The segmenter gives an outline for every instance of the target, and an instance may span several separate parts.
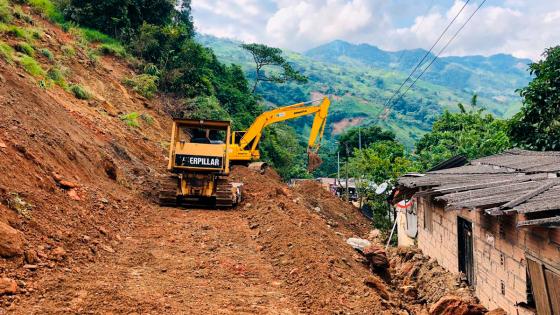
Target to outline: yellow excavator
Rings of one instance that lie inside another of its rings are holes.
[[[171,140],[170,144],[168,169],[171,174],[162,180],[159,201],[161,206],[175,206],[179,205],[194,206],[208,206],[222,208],[229,208],[238,204],[241,200],[242,183],[232,183],[228,180],[231,165],[245,165],[257,170],[263,170],[266,165],[260,161],[260,154],[258,146],[265,127],[278,122],[294,119],[308,115],[315,115],[308,143],[308,168],[311,172],[321,164],[318,153],[326,125],[326,121],[330,105],[330,101],[326,96],[323,100],[306,102],[278,108],[265,112],[256,118],[253,124],[245,131],[231,132],[231,123],[227,121],[178,119],[173,120]]]

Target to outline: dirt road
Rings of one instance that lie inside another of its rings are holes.
[[[266,262],[259,251],[246,221],[235,212],[211,211],[207,210],[189,211],[165,208],[155,208],[143,218],[144,222],[128,236],[124,237],[114,249],[115,253],[108,253],[102,260],[35,284],[39,291],[30,300],[25,300],[9,313],[18,314],[58,314],[62,313],[99,314],[207,314],[211,313],[224,314],[262,313],[271,314],[296,314],[299,310],[286,292],[281,281],[274,278],[271,265]]]

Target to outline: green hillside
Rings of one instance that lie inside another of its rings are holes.
[[[504,55],[489,57],[454,57],[442,58],[435,63],[433,69],[426,73],[426,79],[420,80],[414,88],[402,99],[395,103],[389,115],[380,115],[387,118],[378,119],[387,100],[407,76],[413,64],[424,51],[416,50],[401,52],[385,52],[375,47],[367,45],[355,45],[337,41],[312,50],[304,54],[289,52],[285,52],[290,62],[309,77],[309,83],[303,85],[289,84],[278,85],[264,83],[256,90],[268,102],[278,105],[288,104],[318,98],[324,95],[330,95],[333,101],[330,117],[329,136],[356,124],[376,123],[395,132],[399,140],[410,148],[431,126],[435,118],[445,109],[456,110],[458,102],[468,104],[474,92],[479,95],[479,104],[498,117],[510,116],[518,110],[521,104],[514,90],[528,83],[529,76],[522,66],[530,61],[517,59]],[[226,63],[236,63],[241,64],[250,80],[254,76],[252,57],[239,47],[239,42],[199,34],[196,39],[202,44],[213,49],[220,60]],[[297,126],[304,129],[304,124],[300,122]]]

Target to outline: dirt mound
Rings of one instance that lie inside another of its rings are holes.
[[[302,312],[311,313],[361,313],[390,314],[407,310],[399,299],[395,299],[385,283],[370,272],[363,258],[344,241],[351,236],[365,236],[369,230],[367,221],[352,207],[339,201],[333,196],[314,185],[305,185],[292,191],[287,189],[274,173],[258,174],[242,167],[234,168],[234,179],[245,183],[245,203],[242,209],[243,215],[247,217],[249,226],[254,231],[252,236],[260,246],[259,250],[263,252],[273,266],[275,274],[298,300]],[[314,208],[321,207],[320,211]]]

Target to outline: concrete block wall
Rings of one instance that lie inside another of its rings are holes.
[[[497,218],[490,218],[479,211],[462,210],[458,211],[444,211],[444,204],[439,204],[427,197],[418,199],[418,246],[424,254],[436,259],[441,266],[454,273],[459,273],[458,258],[457,216],[459,216],[473,223],[473,245],[474,249],[475,293],[483,305],[490,309],[501,307],[510,314],[535,314],[528,310],[515,305],[520,302],[526,302],[526,267],[524,243],[520,242],[520,238],[523,233],[516,229],[514,221],[507,221],[499,223]],[[425,227],[430,225],[424,222],[425,215],[424,211],[431,211],[432,218],[431,231]]]

